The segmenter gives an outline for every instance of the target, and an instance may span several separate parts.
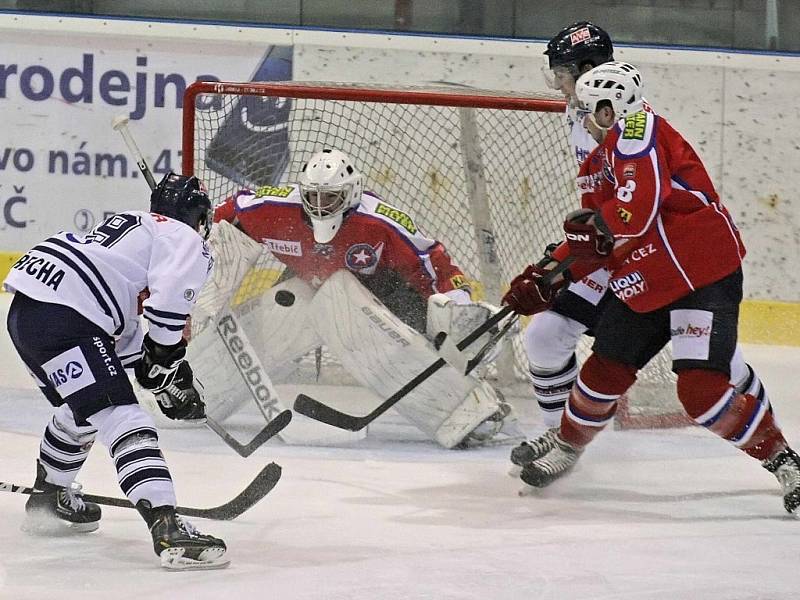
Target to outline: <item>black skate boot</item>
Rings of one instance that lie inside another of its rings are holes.
[[[555,447],[557,434],[559,430],[557,427],[547,430],[537,438],[529,441],[524,441],[513,449],[510,454],[510,460],[513,466],[510,470],[509,474],[514,477],[519,476],[522,467],[542,457]]]
[[[162,567],[173,570],[206,569],[225,568],[230,561],[225,557],[226,546],[223,540],[201,533],[189,522],[176,513],[173,506],[152,507],[147,500],[140,500],[135,506],[148,525],[153,541],[155,553],[160,557]]]
[[[788,447],[776,454],[771,458],[762,462],[762,466],[775,475],[781,486],[784,495],[783,498],[785,510],[792,514],[796,514],[797,509],[800,504],[800,456]]]
[[[101,510],[97,504],[84,501],[80,492],[81,486],[75,482],[69,487],[59,486],[45,481],[46,471],[37,459],[37,476],[34,484],[35,492],[31,494],[25,505],[26,517],[22,527],[25,532],[48,535],[71,533],[85,533],[98,530]]]
[[[577,448],[562,439],[557,433],[554,437],[554,447],[543,456],[523,466],[520,477],[523,482],[535,488],[543,488],[569,472],[573,467],[582,453],[582,449]]]

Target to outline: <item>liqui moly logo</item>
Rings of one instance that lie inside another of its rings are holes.
[[[612,291],[621,301],[643,293],[648,289],[647,284],[640,272],[635,271],[623,276],[609,280],[609,286]]]

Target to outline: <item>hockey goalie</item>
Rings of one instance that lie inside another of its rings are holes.
[[[496,308],[482,302],[473,302],[467,279],[439,242],[424,236],[411,216],[364,189],[364,177],[341,150],[327,149],[310,156],[296,184],[241,190],[216,207],[213,240],[216,257],[227,265],[215,270],[224,281],[212,281],[197,304],[206,316],[196,319],[191,350],[198,365],[204,361],[212,372],[220,372],[219,357],[239,353],[234,360],[250,391],[207,394],[209,410],[224,418],[254,400],[262,403],[262,412],[270,418],[269,404],[276,400],[269,381],[283,381],[296,367],[298,359],[324,345],[354,379],[383,398],[387,398],[439,358],[457,364],[440,343],[444,338],[456,343],[491,316]],[[445,448],[466,447],[520,437],[511,408],[488,382],[474,374],[467,375],[448,364],[396,404],[396,411]],[[246,302],[246,310],[230,311],[230,295],[235,293],[256,258],[267,250],[284,268],[276,284]],[[468,358],[488,340],[484,337],[463,351]],[[491,362],[499,352],[499,345],[482,360]]]

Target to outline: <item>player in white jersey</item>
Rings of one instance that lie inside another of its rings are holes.
[[[524,343],[536,397],[548,432],[536,440],[525,442],[511,451],[511,462],[519,466],[531,462],[552,448],[565,405],[578,374],[578,366],[575,351],[578,341],[584,333],[590,336],[606,299],[609,275],[607,269],[600,269],[563,288],[557,295],[552,308],[536,316],[526,330]],[[579,76],[597,66],[614,60],[612,40],[606,31],[590,22],[580,21],[558,32],[547,44],[548,69],[544,73],[549,86],[562,92],[567,100],[566,117],[570,141],[576,161],[576,172],[594,148],[604,139],[606,130],[598,125],[591,114],[580,106],[574,89]],[[744,360],[738,346],[731,364],[731,381],[740,392],[750,394],[768,403],[765,390],[756,373]],[[542,263],[548,263],[549,249]]]
[[[224,541],[200,533],[175,513],[176,499],[171,476],[159,447],[157,432],[152,417],[140,407],[125,368],[133,368],[139,384],[154,393],[164,414],[175,419],[204,418],[204,406],[193,384],[192,370],[184,359],[186,344],[181,334],[197,297],[214,263],[205,241],[212,221],[211,204],[196,178],[168,174],[151,195],[150,212],[128,211],[113,215],[84,236],[61,232],[37,244],[14,264],[3,286],[15,294],[8,313],[8,330],[16,350],[49,401],[57,408],[43,435],[37,466],[35,488],[26,505],[26,530],[45,533],[66,527],[80,532],[97,530],[101,513],[98,505],[84,501],[74,480],[96,438],[108,448],[116,466],[119,485],[147,523],[162,566],[172,569],[221,567],[227,564]],[[181,398],[161,394],[171,384],[185,392]],[[142,311],[150,327],[145,335],[139,315]],[[142,290],[150,291],[140,308],[138,301]]]

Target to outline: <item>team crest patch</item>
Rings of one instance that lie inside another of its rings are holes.
[[[385,244],[381,242],[374,247],[369,244],[365,243],[354,244],[347,249],[345,256],[345,263],[348,269],[363,274],[373,274],[379,261]]]
[[[591,34],[588,28],[584,27],[570,34],[570,42],[572,46],[574,46],[587,40],[591,38]]]
[[[636,171],[636,165],[633,163],[628,163],[624,165],[623,172],[623,176],[627,178],[631,178],[635,177]]]
[[[631,221],[632,217],[632,213],[629,211],[621,207],[617,207],[617,213],[621,221],[627,224]]]

